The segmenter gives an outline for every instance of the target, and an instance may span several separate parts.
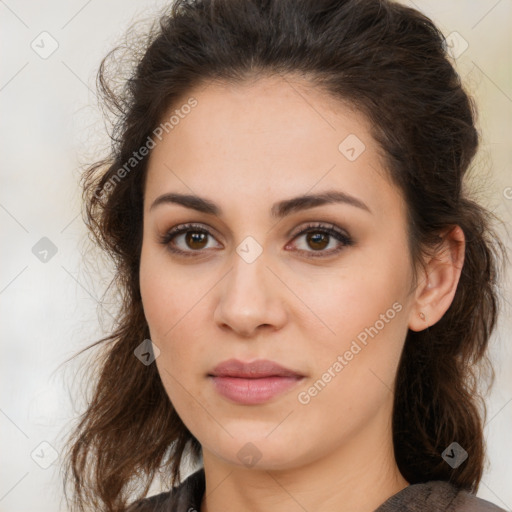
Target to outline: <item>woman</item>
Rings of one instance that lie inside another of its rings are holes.
[[[385,0],[178,0],[154,29],[132,75],[118,95],[107,83],[105,60],[99,73],[103,92],[118,116],[111,157],[90,168],[83,179],[88,224],[98,243],[113,255],[123,300],[118,327],[107,339],[93,399],[69,441],[66,477],[72,481],[74,509],[153,511],[299,510],[381,512],[401,510],[499,511],[498,507],[475,496],[484,469],[483,401],[477,391],[477,365],[487,364],[486,349],[498,315],[497,269],[503,245],[491,229],[491,214],[469,198],[463,179],[479,144],[472,105],[447,57],[444,39],[430,20],[415,10]],[[144,499],[157,470],[177,489]],[[188,455],[201,467],[183,482],[179,474],[182,459]]]

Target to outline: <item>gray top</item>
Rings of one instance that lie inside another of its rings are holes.
[[[388,499],[373,512],[506,512],[505,510],[464,490],[460,489],[445,481],[430,481],[430,482],[410,485]],[[200,512],[201,503],[205,490],[205,483],[204,468],[201,468],[187,478],[178,486],[170,491],[140,500],[130,505],[126,512]]]

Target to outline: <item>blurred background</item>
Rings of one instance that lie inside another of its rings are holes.
[[[3,55],[0,71],[0,136],[1,152],[0,225],[4,242],[1,246],[0,305],[2,336],[0,363],[0,454],[0,512],[66,511],[60,469],[62,444],[72,424],[84,408],[78,369],[83,357],[66,363],[68,358],[109,331],[110,305],[98,305],[112,274],[99,255],[90,250],[82,217],[79,181],[82,167],[104,155],[109,143],[95,93],[95,77],[101,58],[121,40],[127,28],[136,20],[149,20],[168,2],[124,0],[50,0],[45,2],[0,0],[0,46]],[[447,37],[456,68],[478,106],[482,143],[475,165],[474,183],[486,188],[477,198],[510,225],[512,218],[512,0],[409,0],[402,3],[418,8],[433,19]],[[503,313],[491,343],[491,355],[496,371],[495,386],[487,399],[488,415],[485,431],[488,443],[488,465],[477,495],[512,511],[512,357],[511,278],[510,269],[504,280]],[[512,241],[501,233],[509,249]],[[159,491],[156,481],[151,493]]]

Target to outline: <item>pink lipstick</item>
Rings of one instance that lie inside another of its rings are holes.
[[[234,359],[230,359],[219,364],[208,375],[212,380],[217,392],[234,402],[245,405],[261,404],[293,388],[305,377],[298,372],[287,368],[269,360],[257,360],[247,363]]]

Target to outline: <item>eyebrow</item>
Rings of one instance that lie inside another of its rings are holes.
[[[282,218],[295,212],[323,205],[339,203],[347,204],[364,210],[372,214],[370,208],[361,200],[344,192],[336,190],[331,190],[316,194],[307,194],[280,201],[274,204],[271,209],[271,216],[274,218]],[[215,215],[219,217],[223,215],[222,209],[212,201],[195,195],[190,195],[175,193],[166,193],[155,199],[150,208],[150,211],[156,207],[163,204],[178,204],[191,209],[207,214]]]

